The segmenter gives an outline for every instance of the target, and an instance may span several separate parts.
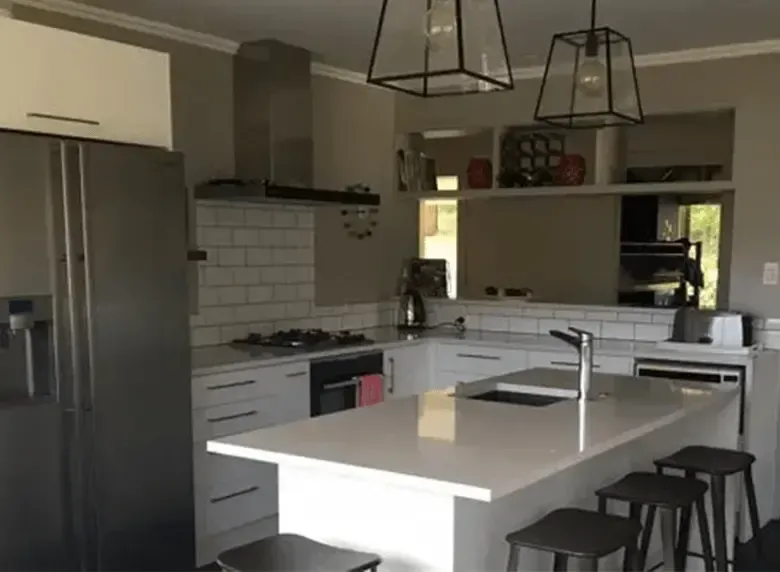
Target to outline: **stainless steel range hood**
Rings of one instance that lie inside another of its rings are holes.
[[[378,194],[313,188],[313,162],[311,56],[308,51],[283,44],[272,39],[242,44],[234,60],[234,106],[235,178],[207,181],[195,187],[195,198],[200,199],[252,202],[280,202],[311,205],[334,204],[377,206],[381,202]]]

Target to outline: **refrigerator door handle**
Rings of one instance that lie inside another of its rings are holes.
[[[76,431],[80,426],[79,420],[82,403],[81,394],[81,381],[83,374],[83,367],[80,353],[81,343],[79,323],[77,275],[76,262],[79,256],[76,251],[76,246],[73,239],[76,225],[71,209],[73,198],[73,190],[69,181],[70,170],[68,165],[66,145],[63,141],[60,145],[60,155],[62,178],[63,214],[65,258],[68,322],[68,326],[70,338],[69,348],[72,371],[71,391],[72,395],[72,403],[66,405],[67,409],[72,409],[76,417]]]
[[[79,168],[79,187],[82,228],[82,232],[85,302],[84,306],[86,318],[86,346],[88,402],[85,408],[89,411],[94,408],[95,385],[94,373],[95,369],[94,330],[93,281],[91,246],[88,226],[87,207],[87,193],[85,148],[84,144],[79,144],[78,148]]]

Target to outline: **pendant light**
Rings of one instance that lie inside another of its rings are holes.
[[[534,116],[535,120],[556,126],[568,128],[590,128],[644,123],[644,120],[631,42],[627,37],[608,27],[596,27],[596,0],[592,0],[590,29],[557,34],[553,36]]]
[[[383,0],[376,32],[367,79],[368,83],[424,97],[460,94],[513,89],[513,82],[498,0]]]

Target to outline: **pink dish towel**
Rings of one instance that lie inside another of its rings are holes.
[[[383,402],[384,396],[384,389],[383,376],[375,374],[373,375],[365,375],[360,378],[359,395],[359,407],[363,407],[377,404]]]

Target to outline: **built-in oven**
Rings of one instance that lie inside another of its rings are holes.
[[[740,416],[739,425],[740,443],[744,434],[745,388],[745,370],[743,366],[706,363],[651,359],[636,359],[634,367],[634,375],[642,377],[648,377],[663,378],[701,384],[710,388],[729,388],[738,385],[740,392]]]
[[[365,352],[357,354],[351,354],[335,358],[325,358],[312,361],[310,371],[310,414],[314,417],[356,408],[360,402],[361,379],[367,375],[383,375],[383,352]]]

